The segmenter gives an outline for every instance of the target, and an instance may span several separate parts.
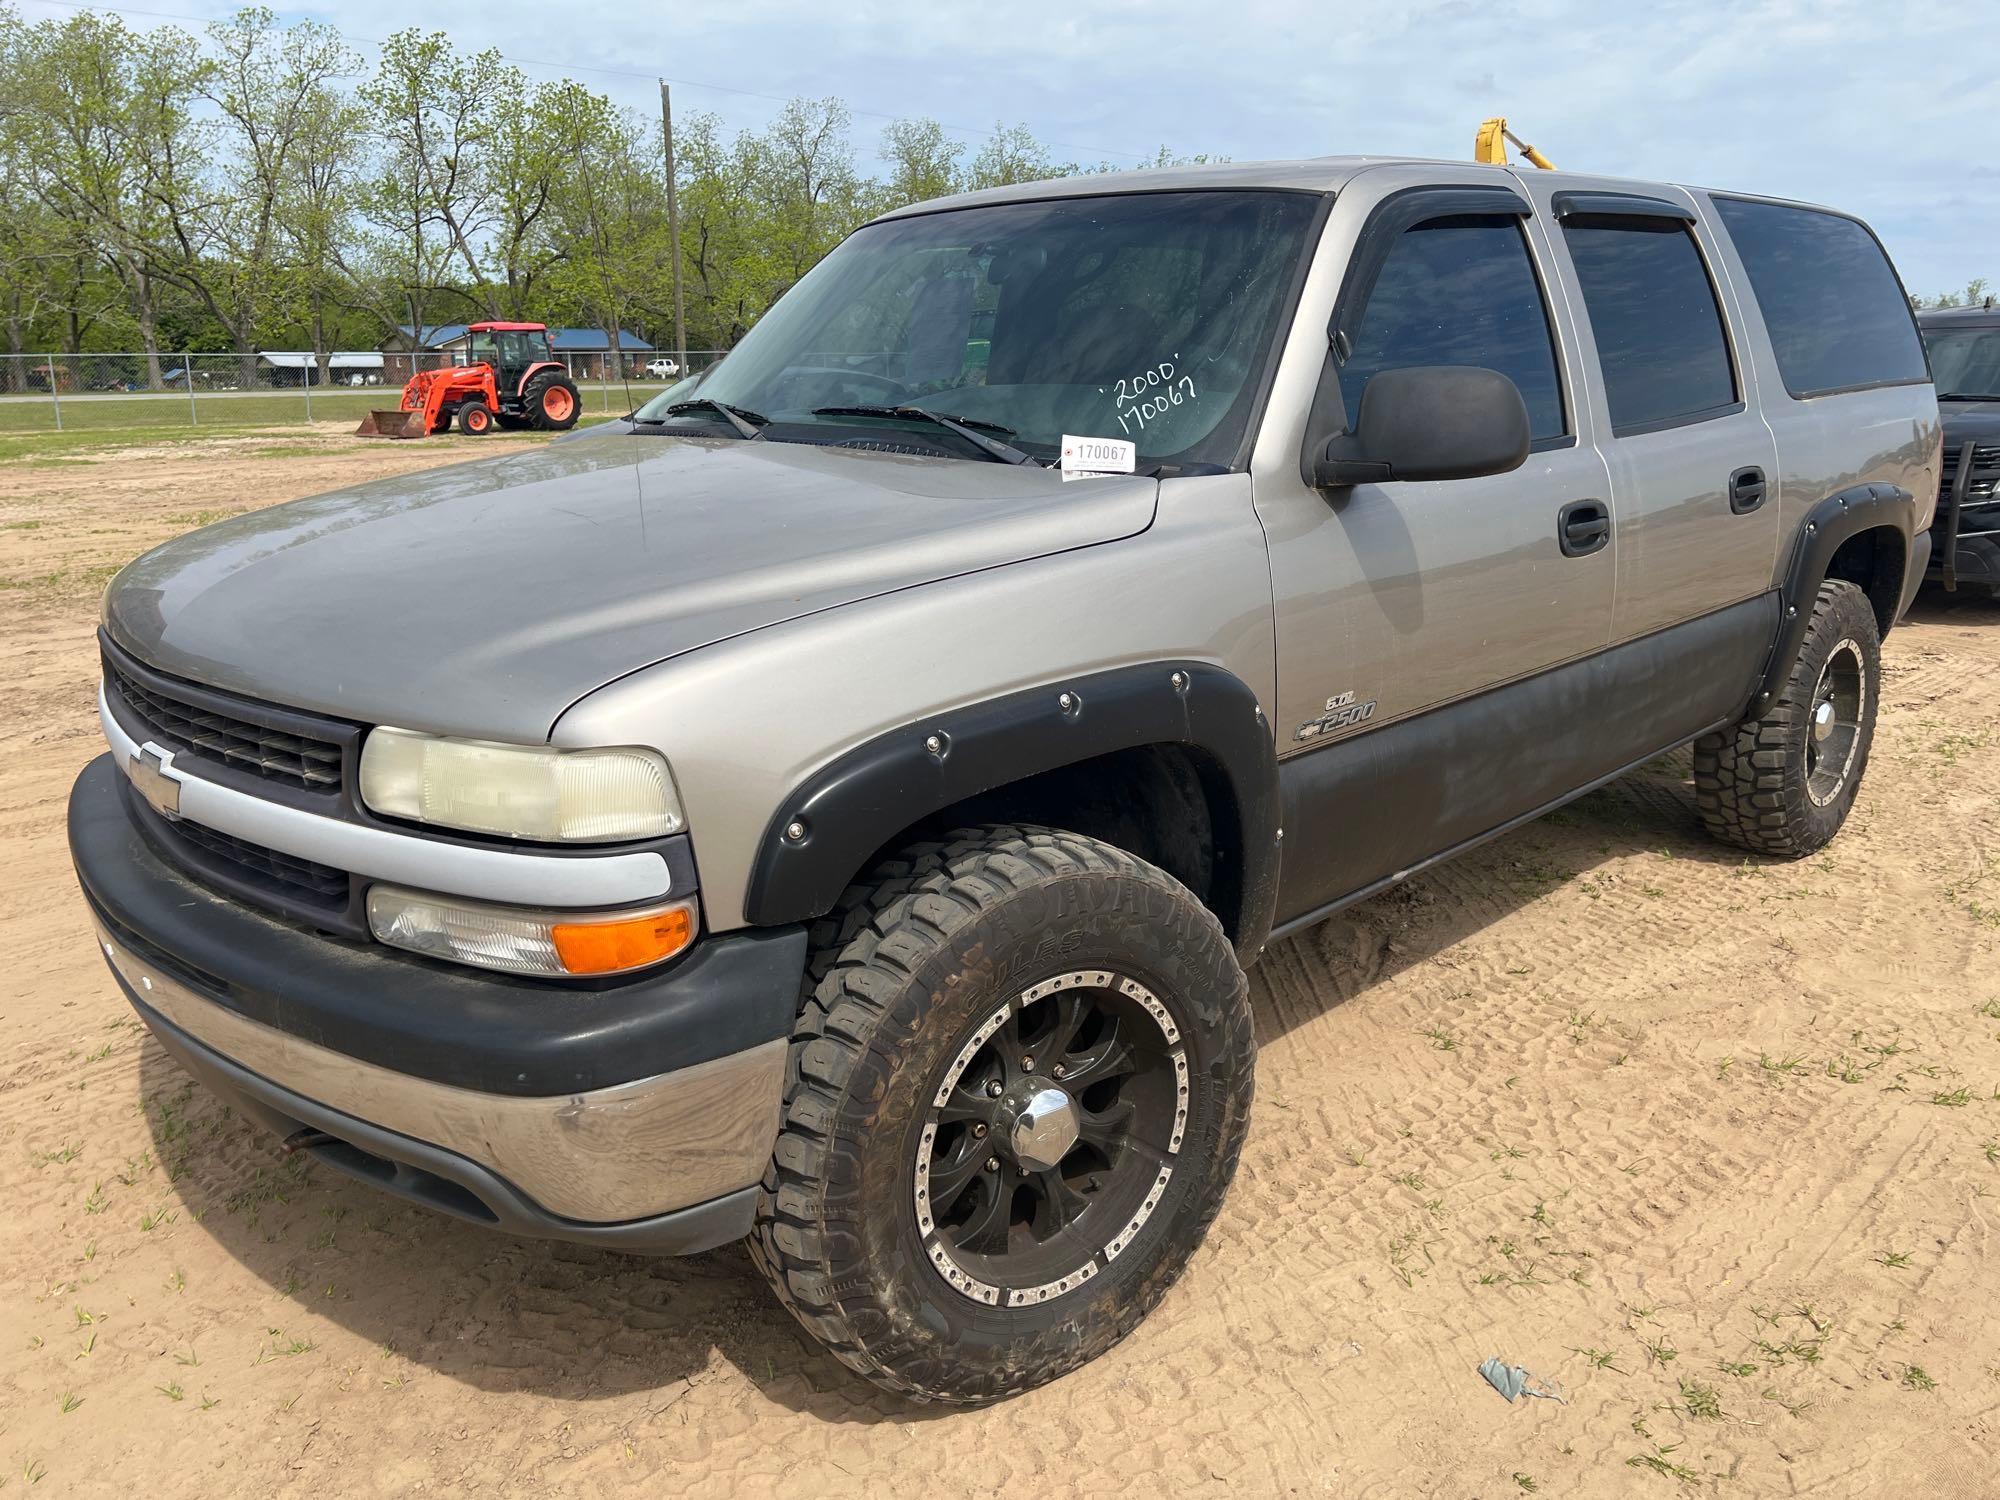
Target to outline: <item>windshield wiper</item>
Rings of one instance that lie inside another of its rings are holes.
[[[694,411],[707,410],[722,415],[742,439],[753,440],[762,437],[762,428],[769,424],[769,419],[758,413],[713,399],[696,397],[665,408],[665,416],[675,416]],[[660,425],[660,419],[647,419],[638,425]]]
[[[1014,435],[1014,430],[997,423],[946,415],[915,405],[886,406],[880,405],[838,405],[813,409],[813,415],[857,416],[927,420],[963,438],[994,459],[1011,464],[1035,464],[1040,462],[1027,453],[1009,444],[987,436],[978,428],[1008,436]]]
[[[1959,401],[2000,401],[2000,393],[1975,393],[1939,392],[1936,398],[1940,401],[1952,400]]]

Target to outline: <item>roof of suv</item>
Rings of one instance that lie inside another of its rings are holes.
[[[899,208],[879,216],[879,221],[943,210],[1015,201],[1102,195],[1136,191],[1151,192],[1222,188],[1270,188],[1322,192],[1337,191],[1362,172],[1384,166],[1448,166],[1457,171],[1488,173],[1510,180],[1520,176],[1514,168],[1476,164],[1461,160],[1379,155],[1338,155],[1288,161],[1257,161],[1150,168],[1080,175],[1015,184],[928,200]],[[1535,180],[1573,180],[1599,186],[1609,179],[1605,174],[1534,171]],[[1642,179],[1616,179],[1657,190],[1658,182]]]

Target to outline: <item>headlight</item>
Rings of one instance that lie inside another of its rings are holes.
[[[695,905],[691,899],[640,911],[611,913],[555,912],[486,905],[378,884],[369,891],[368,915],[371,931],[380,942],[418,953],[505,972],[559,977],[619,974],[662,962],[685,949],[695,934]]]
[[[563,749],[444,738],[385,726],[368,734],[360,761],[360,793],[369,808],[384,815],[506,837],[549,842],[608,842],[660,836],[681,831],[685,821],[666,761],[646,748]]]

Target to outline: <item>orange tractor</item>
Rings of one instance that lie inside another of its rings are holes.
[[[357,430],[357,436],[417,438],[447,430],[455,420],[461,432],[477,437],[495,427],[563,431],[575,426],[581,411],[579,393],[562,363],[554,361],[545,324],[489,321],[470,325],[470,362],[414,374],[404,388],[399,409],[370,411]]]

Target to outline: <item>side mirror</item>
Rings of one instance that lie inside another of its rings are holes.
[[[1447,366],[1394,369],[1373,375],[1364,389],[1355,431],[1333,437],[1313,466],[1313,482],[1319,489],[1391,481],[1464,479],[1507,472],[1519,467],[1529,455],[1532,433],[1524,401],[1511,379],[1488,368]]]

